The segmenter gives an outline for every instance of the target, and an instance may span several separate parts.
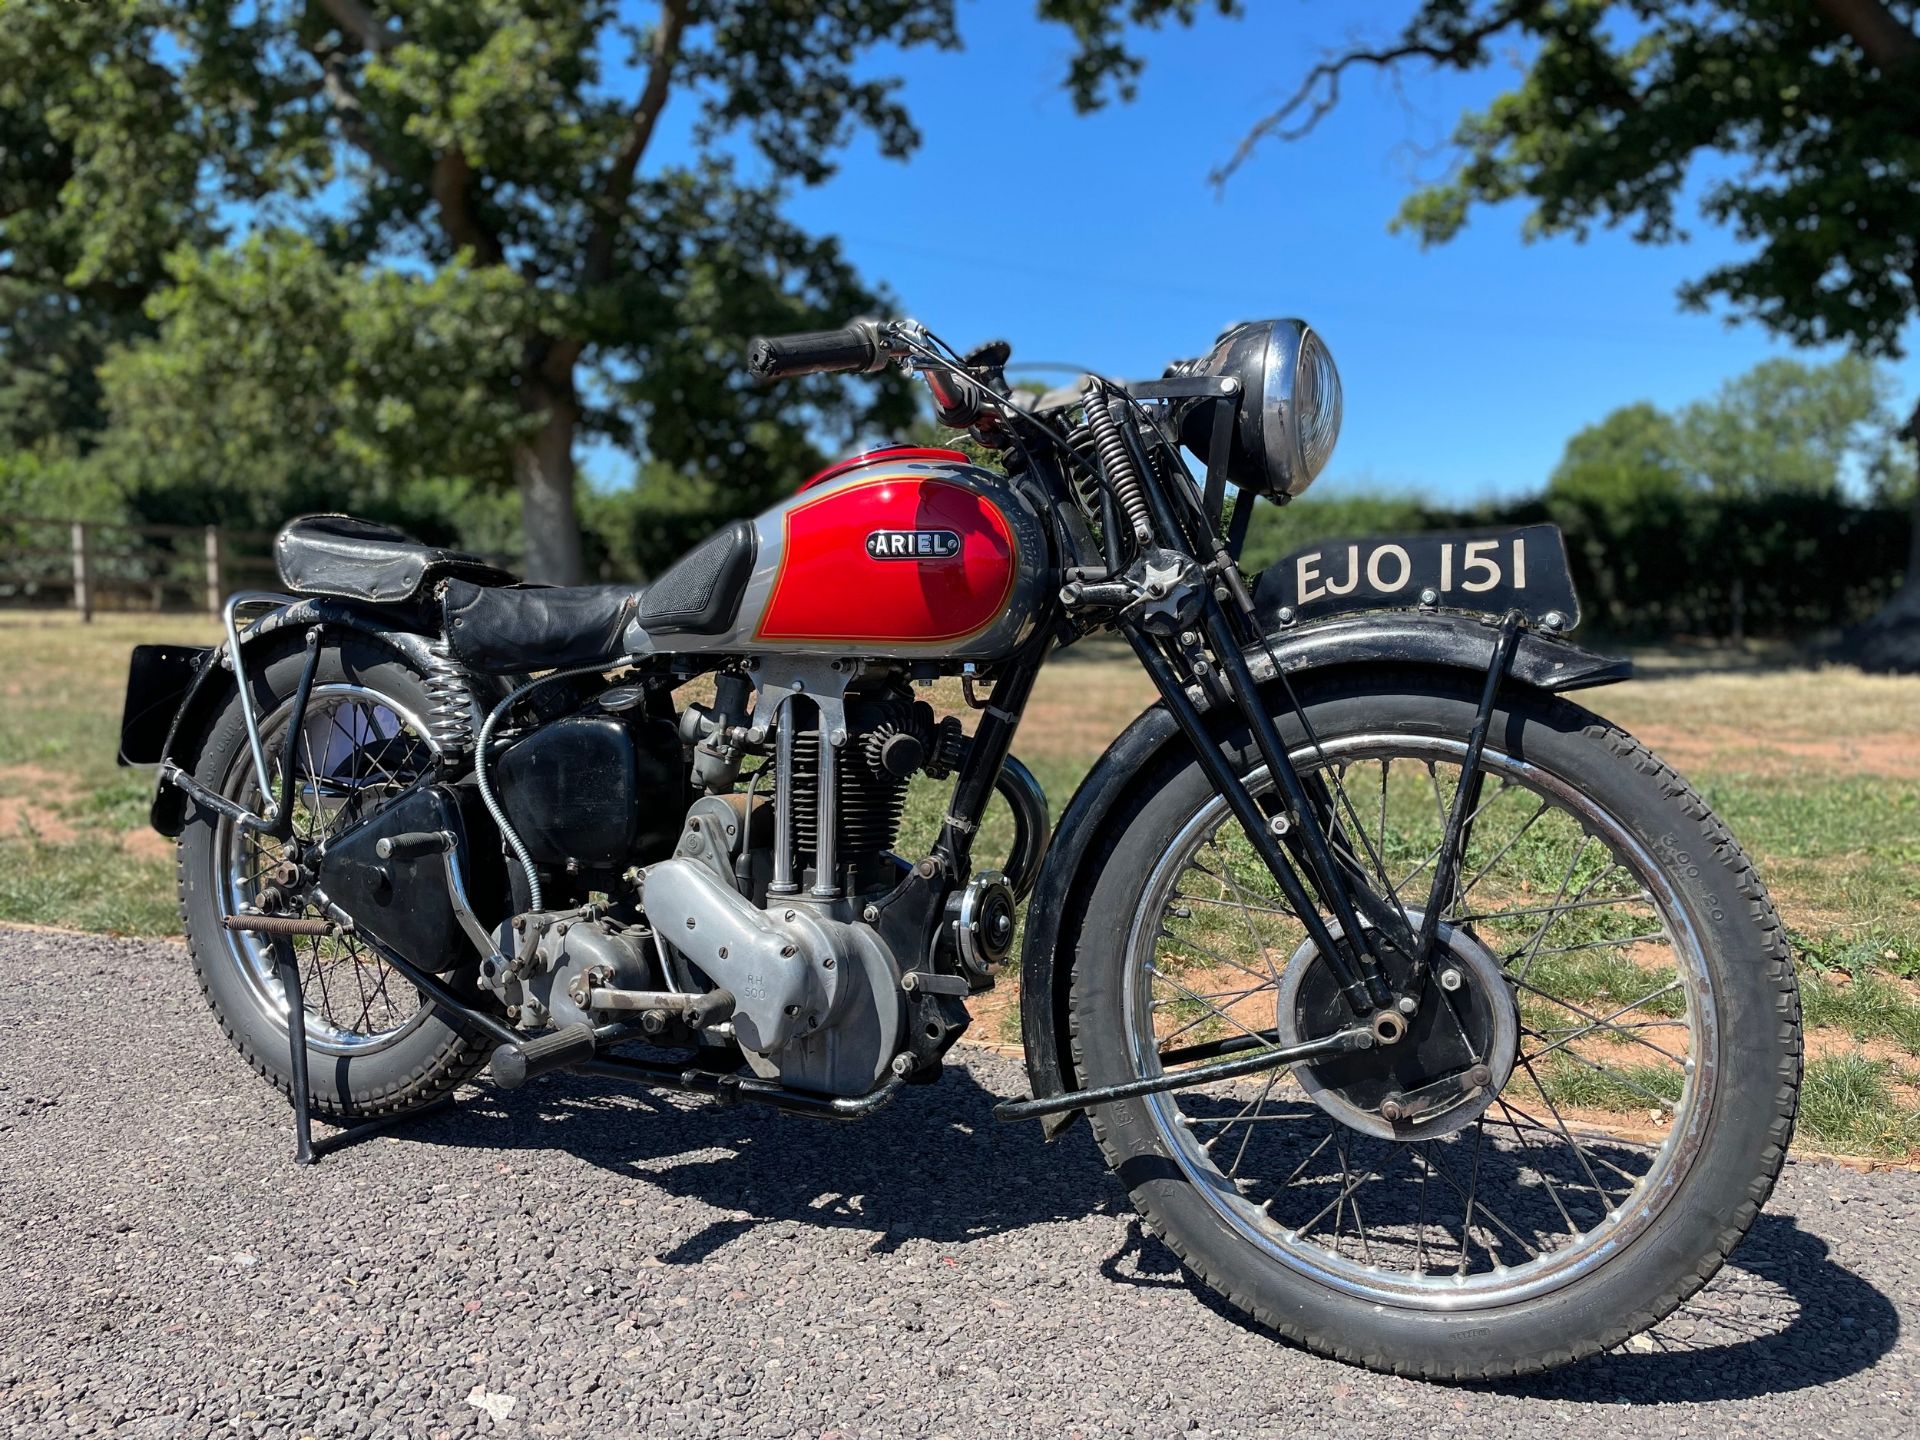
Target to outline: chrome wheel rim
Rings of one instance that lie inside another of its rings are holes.
[[[438,753],[429,730],[416,715],[379,691],[352,682],[314,685],[295,755],[295,837],[309,847],[365,819],[431,773]],[[300,971],[308,1049],[343,1056],[370,1053],[390,1047],[424,1021],[429,1009],[411,985],[353,935],[296,938],[292,941]],[[231,915],[252,906],[267,871],[286,857],[285,845],[221,818],[214,835],[221,913]],[[227,955],[265,1012],[284,1030],[289,1006],[271,944],[251,933],[223,932]],[[241,750],[230,769],[223,794],[258,812],[263,801],[249,754]],[[292,700],[262,718],[260,729],[276,792]]]
[[[1489,747],[1480,763],[1485,786],[1455,895],[1442,918],[1476,935],[1501,958],[1521,1014],[1520,1056],[1505,1087],[1478,1119],[1455,1134],[1414,1142],[1361,1134],[1326,1113],[1283,1071],[1145,1098],[1142,1104],[1162,1142],[1217,1218],[1265,1255],[1346,1295],[1407,1308],[1455,1310],[1511,1303],[1560,1288],[1593,1271],[1651,1226],[1695,1161],[1712,1109],[1718,1055],[1714,995],[1696,930],[1647,845],[1565,780]],[[1161,1074],[1160,1053],[1176,1045],[1275,1026],[1291,937],[1304,934],[1218,796],[1190,817],[1150,875],[1129,942],[1123,1014],[1135,1074]],[[1321,775],[1340,810],[1353,863],[1412,908],[1425,904],[1438,838],[1466,748],[1460,741],[1378,732],[1305,747],[1290,758],[1303,775]],[[1586,1093],[1643,1101],[1636,1126],[1570,1100]],[[1425,818],[1396,835],[1396,820],[1417,803]],[[1564,840],[1566,855],[1542,853],[1547,839]],[[1269,788],[1264,770],[1249,780],[1257,794]],[[1549,879],[1531,896],[1524,881]]]

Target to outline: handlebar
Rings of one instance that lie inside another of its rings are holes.
[[[872,373],[883,369],[894,359],[914,359],[914,367],[933,395],[940,424],[964,430],[990,417],[993,397],[1006,391],[1000,371],[1011,351],[1004,341],[991,342],[965,358],[960,367],[946,367],[944,360],[925,364],[926,338],[924,330],[912,321],[884,322],[863,318],[837,330],[754,338],[748,351],[748,369],[758,380],[769,381],[816,373]]]
[[[817,373],[846,372],[861,373],[882,370],[893,356],[882,334],[880,322],[861,318],[840,329],[756,338],[750,345],[747,368],[757,379],[770,380]]]

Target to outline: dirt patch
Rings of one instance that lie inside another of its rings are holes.
[[[0,838],[17,838],[30,836],[49,844],[67,844],[77,839],[77,832],[55,809],[24,796],[0,796]]]
[[[174,858],[176,842],[144,825],[123,831],[119,838],[120,847],[127,853],[141,859],[169,862]]]
[[[65,844],[77,839],[77,831],[62,815],[63,808],[74,797],[75,781],[71,775],[29,763],[0,766],[0,799],[0,838],[16,838],[29,834],[46,843]]]
[[[49,798],[56,802],[64,802],[73,798],[77,788],[77,780],[70,774],[32,763],[0,764],[0,789],[14,794],[24,789],[40,792],[40,798]]]
[[[1011,1019],[1018,1006],[1019,977],[1016,969],[1010,967],[998,977],[992,990],[967,996],[965,1004],[973,1020],[965,1036],[968,1042],[1003,1051],[1016,1051],[1018,1044],[1017,1028]]]
[[[1781,775],[1811,769],[1830,775],[1866,775],[1903,779],[1920,778],[1920,745],[1912,734],[1895,731],[1837,738],[1787,738],[1730,726],[1712,726],[1679,728],[1655,724],[1638,728],[1638,739],[1682,771],[1711,762],[1761,775]]]
[[[1897,1042],[1883,1037],[1857,1038],[1843,1028],[1819,1027],[1804,1031],[1804,1055],[1807,1062],[1858,1053],[1873,1061],[1889,1062],[1904,1067],[1912,1065],[1915,1057]]]

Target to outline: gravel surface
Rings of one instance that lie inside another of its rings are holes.
[[[1215,1306],[1137,1226],[1083,1127],[1049,1149],[1034,1126],[996,1127],[989,1106],[1024,1087],[1017,1062],[980,1048],[864,1126],[843,1126],[642,1096],[560,1076],[512,1094],[470,1091],[454,1110],[297,1170],[289,1160],[287,1109],[231,1053],[204,1006],[177,945],[0,930],[0,965],[15,1003],[0,1063],[0,1433],[190,1435],[1041,1436],[1291,1436],[1331,1422],[1344,1436],[1566,1433],[1920,1435],[1920,1176],[1795,1162],[1748,1243],[1704,1294],[1636,1346],[1518,1387],[1454,1389],[1374,1376],[1302,1354]]]

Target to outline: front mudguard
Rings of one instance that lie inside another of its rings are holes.
[[[1020,985],[1023,1042],[1032,1094],[1039,1099],[1077,1088],[1067,1025],[1071,965],[1086,894],[1097,875],[1097,855],[1111,815],[1130,789],[1167,763],[1179,763],[1187,745],[1174,718],[1160,703],[1143,712],[1108,748],[1074,793],[1057,827],[1026,911]],[[1273,658],[1258,647],[1246,656],[1257,681],[1270,681],[1278,668],[1289,675],[1372,666],[1440,668],[1485,673],[1494,653],[1495,631],[1490,619],[1455,613],[1385,612],[1354,615],[1275,632],[1267,642]],[[1567,641],[1526,632],[1519,638],[1508,681],[1546,692],[1565,692],[1627,679],[1633,671],[1629,660],[1595,654]],[[1041,1119],[1048,1139],[1060,1134],[1081,1111],[1070,1111]]]

